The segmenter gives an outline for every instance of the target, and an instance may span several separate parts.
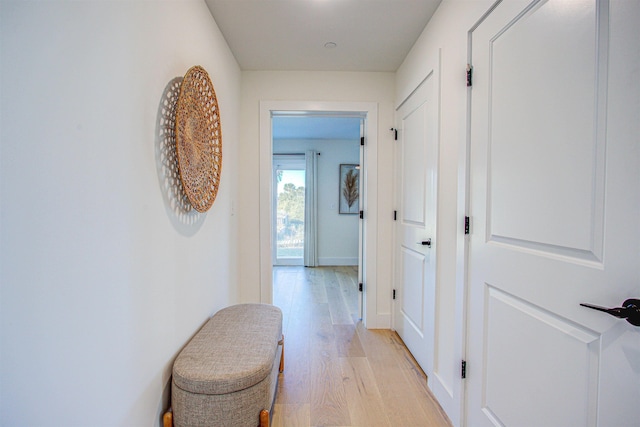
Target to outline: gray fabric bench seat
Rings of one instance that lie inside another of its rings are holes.
[[[176,358],[173,366],[172,393],[173,425],[177,427],[198,426],[243,427],[269,426],[269,413],[275,397],[278,375],[283,367],[282,311],[275,306],[263,304],[241,304],[225,308],[216,313],[189,342]]]

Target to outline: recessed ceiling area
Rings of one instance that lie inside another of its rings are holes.
[[[272,119],[272,139],[279,140],[285,139],[294,140],[318,139],[325,140],[360,140],[360,124],[362,119],[357,117],[339,117],[333,116],[329,117],[297,115],[299,116],[274,116]]]
[[[441,0],[206,0],[209,9],[242,70],[279,71],[291,70],[302,71],[381,71],[392,72],[397,70],[435,11]]]

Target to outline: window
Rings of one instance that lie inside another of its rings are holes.
[[[302,265],[304,253],[304,226],[305,204],[305,163],[304,156],[281,156],[275,155],[273,164],[274,178],[273,186],[274,192],[274,228],[273,232],[274,238],[274,265]]]

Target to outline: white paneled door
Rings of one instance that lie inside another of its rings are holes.
[[[398,199],[395,204],[400,207],[397,212],[395,268],[396,298],[394,327],[427,375],[431,375],[433,368],[434,347],[436,280],[436,223],[438,160],[438,129],[439,79],[437,62],[435,60],[426,78],[414,92],[396,111],[398,135],[396,155],[396,182]]]
[[[628,298],[640,298],[640,128],[639,43],[640,1],[553,0],[528,2],[504,0],[471,33],[473,84],[471,91],[470,166],[470,199],[471,233],[469,247],[466,412],[466,426],[492,426],[638,426],[640,422],[640,328],[605,313],[580,306],[582,302],[617,308]]]

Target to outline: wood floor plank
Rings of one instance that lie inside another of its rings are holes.
[[[325,270],[325,287],[332,321],[334,325],[341,324],[353,324],[353,320],[349,310],[345,303],[342,291],[337,277],[335,273],[332,269]]]
[[[310,350],[309,338],[299,334],[291,333],[285,335],[285,371],[279,375],[278,387],[278,391],[276,395],[276,403],[301,404],[308,403],[310,398],[310,390],[311,366],[309,358]]]
[[[310,411],[309,404],[275,404],[273,416],[271,423],[271,427],[306,427],[310,426]]]
[[[338,358],[331,357],[328,352],[322,352],[321,354],[313,355],[311,364],[312,368],[311,381],[310,415],[311,425],[316,426],[352,426],[351,422],[345,389],[342,380],[342,372]]]
[[[328,301],[324,281],[325,281],[324,274],[324,270],[320,268],[306,268],[304,272],[306,287],[308,291],[311,296],[314,303],[327,303]]]
[[[360,294],[358,288],[357,269],[354,274],[352,267],[347,266],[345,267],[340,267],[336,268],[336,273],[345,305],[346,305],[352,318],[355,315],[359,315],[359,300]]]
[[[338,356],[334,326],[331,319],[329,304],[317,304],[311,309],[314,309],[314,332],[311,336],[311,352],[310,356],[311,364],[310,387],[310,408],[311,426],[350,426],[350,419]]]
[[[280,307],[286,320],[283,324],[283,333],[285,337],[285,372],[279,376],[278,391],[275,403],[304,404],[309,402],[310,378],[311,369],[309,357],[310,351],[310,335],[314,328],[315,318],[312,310],[306,308],[310,304],[305,288],[303,275],[298,274],[296,283],[287,283],[286,287],[294,289],[294,298],[290,300],[288,307]],[[274,284],[274,301],[276,300],[275,293],[276,286]],[[278,288],[283,288],[279,283]],[[300,301],[308,301],[303,303]]]
[[[385,427],[391,425],[385,413],[381,395],[372,371],[366,358],[362,357],[349,357],[340,359],[344,384],[347,397],[352,425],[357,426]]]
[[[399,335],[395,332],[391,332],[390,339],[393,344],[392,347],[395,351],[397,356],[398,364],[408,383],[413,386],[412,388],[418,396],[422,396],[422,398],[416,399],[416,403],[420,405],[427,417],[425,421],[425,425],[430,426],[450,425],[450,421],[438,403],[435,397],[427,385],[427,377],[411,354],[407,349]]]
[[[366,356],[359,339],[355,325],[333,325],[334,332],[337,351],[339,357],[364,357]]]
[[[295,292],[296,284],[298,281],[298,272],[294,270],[282,269],[274,269],[273,274],[273,304],[281,308],[283,312],[283,328],[285,328],[290,317],[290,312],[293,302]]]
[[[386,414],[390,421],[391,425],[418,426],[448,425],[446,424],[429,424],[431,417],[424,412],[423,405],[417,404],[417,399],[425,399],[424,394],[415,384],[408,381],[401,367],[401,360],[394,347],[393,340],[394,332],[386,330],[367,330],[359,325],[358,332],[381,393]],[[387,369],[391,366],[395,367],[393,370]]]
[[[450,423],[427,386],[426,377],[395,332],[388,330],[367,330],[353,313],[353,302],[347,299],[359,294],[344,291],[350,281],[357,283],[357,269],[350,267],[322,267],[318,268],[284,267],[274,269],[274,301],[283,311],[286,352],[285,372],[280,375],[272,422],[272,426],[301,427],[322,426],[347,427],[356,426],[451,427]],[[342,307],[335,310],[330,306],[341,298]],[[342,317],[345,312],[350,316],[349,324],[335,323],[346,321]]]

